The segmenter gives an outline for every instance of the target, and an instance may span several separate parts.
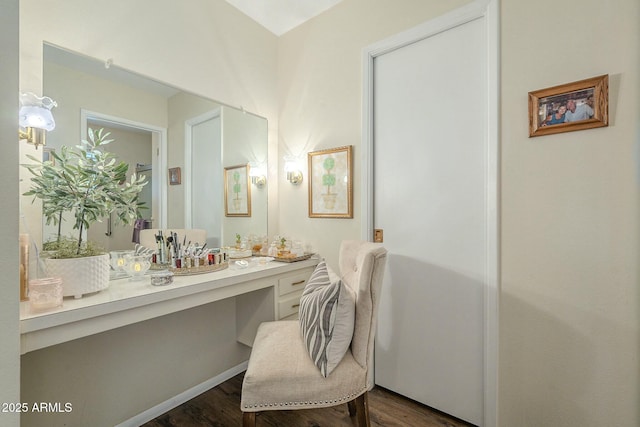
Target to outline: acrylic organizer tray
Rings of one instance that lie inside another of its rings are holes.
[[[300,256],[294,257],[274,257],[274,261],[283,262],[288,262],[286,263],[301,261],[305,260],[310,259],[313,254],[311,253],[307,253],[305,254]]]

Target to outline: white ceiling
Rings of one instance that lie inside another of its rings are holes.
[[[250,17],[276,35],[279,36],[330,8],[343,0],[225,0],[229,3]]]

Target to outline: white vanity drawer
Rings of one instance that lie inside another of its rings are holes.
[[[281,320],[299,320],[299,313],[297,312],[293,314],[284,318],[278,319]]]
[[[293,275],[279,279],[279,292],[278,290],[280,296],[289,294],[290,293],[303,290],[313,270],[305,270]]]
[[[279,319],[283,319],[289,317],[293,318],[297,318],[297,314],[299,309],[300,299],[302,292],[302,288],[299,292],[291,293],[291,294],[281,298],[279,301],[278,314]]]

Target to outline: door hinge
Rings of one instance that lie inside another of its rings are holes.
[[[379,243],[383,243],[383,229],[375,229],[374,232],[374,242]]]

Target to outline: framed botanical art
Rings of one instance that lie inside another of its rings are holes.
[[[529,93],[529,137],[608,126],[608,74],[587,79],[535,91]]]
[[[352,146],[345,146],[336,148],[317,151],[308,153],[309,193],[309,217],[316,218],[353,218],[352,163]]]
[[[251,189],[249,183],[249,164],[233,166],[224,168],[225,202],[225,215],[229,217],[251,217]]]

